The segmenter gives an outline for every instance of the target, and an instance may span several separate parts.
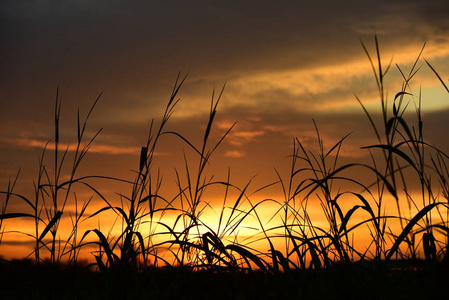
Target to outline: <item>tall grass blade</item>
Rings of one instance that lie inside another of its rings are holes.
[[[379,144],[381,145],[374,145],[362,147],[362,148],[366,149],[377,148],[384,149],[392,153],[394,153],[396,154],[408,162],[410,166],[412,166],[415,170],[419,171],[415,164],[410,157],[401,150],[396,146],[387,145],[383,144]]]
[[[59,220],[63,213],[61,212],[63,211],[58,211],[45,228],[41,234],[38,239],[38,243],[40,243],[46,235],[56,223]]]
[[[261,271],[265,272],[268,270],[267,269],[262,259],[257,256],[241,246],[237,244],[230,244],[224,248],[236,252],[241,256],[252,261]],[[252,268],[251,266],[248,262],[248,266],[251,270]]]
[[[440,81],[441,83],[444,87],[449,94],[449,89],[447,85],[444,82],[438,73],[429,62],[425,59],[424,59],[427,64],[431,69]]]
[[[36,218],[35,216],[30,214],[24,213],[3,213],[5,214],[0,214],[0,220],[15,218],[26,217]]]
[[[430,211],[434,208],[443,203],[432,203],[428,205],[427,205],[414,216],[405,227],[401,233],[396,239],[395,242],[389,251],[386,257],[386,260],[390,260],[392,256],[396,253],[399,247],[399,246],[417,223],[420,220]]]

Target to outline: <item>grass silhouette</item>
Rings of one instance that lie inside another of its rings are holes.
[[[233,128],[235,123],[214,143],[210,138],[223,89],[211,99],[209,116],[201,143],[197,146],[178,132],[167,131],[166,127],[179,100],[178,94],[186,79],[178,76],[160,123],[151,122],[147,141],[141,149],[139,164],[133,182],[106,176],[78,176],[77,170],[101,129],[85,142],[85,133],[89,118],[100,96],[95,101],[83,122],[78,111],[77,136],[72,164],[68,162],[69,148],[61,149],[59,131],[61,101],[57,92],[54,117],[55,135],[42,152],[32,198],[14,192],[18,175],[3,192],[0,220],[0,248],[2,237],[19,230],[5,231],[5,224],[11,220],[26,218],[34,221],[34,232],[18,232],[34,242],[34,251],[24,260],[1,260],[2,298],[132,299],[151,297],[159,299],[222,298],[249,298],[274,299],[293,296],[301,299],[324,298],[370,299],[438,296],[443,292],[448,275],[449,249],[449,181],[448,156],[424,140],[420,94],[416,111],[416,124],[406,119],[408,97],[412,97],[409,84],[417,72],[422,50],[407,75],[398,67],[404,82],[390,104],[384,87],[385,77],[391,65],[383,66],[376,36],[374,58],[362,43],[374,74],[380,99],[382,122],[378,125],[361,100],[357,98],[371,126],[378,143],[362,148],[370,154],[371,163],[354,162],[340,165],[339,156],[347,135],[327,150],[316,123],[317,151],[309,150],[298,137],[294,140],[290,172],[286,176],[277,171],[278,181],[258,189],[276,186],[282,190],[284,199],[270,199],[254,202],[248,192],[249,183],[242,188],[232,184],[229,172],[227,181],[217,181],[205,171],[216,150]],[[155,155],[161,136],[173,135],[197,156],[193,162],[184,156],[184,168],[175,170],[177,191],[174,197],[168,198],[162,194],[162,176],[154,165]],[[210,206],[204,196],[211,187],[223,188],[223,200],[217,228],[211,228],[202,216]],[[95,180],[117,181],[128,185],[131,192],[127,195],[120,194],[121,205],[114,204],[91,183]],[[120,234],[98,228],[80,230],[82,222],[113,213]],[[248,242],[239,242],[238,231],[249,217],[256,219],[261,229]],[[92,213],[87,213],[93,197],[78,201],[77,186],[85,188],[102,201],[101,207]],[[272,217],[280,217],[281,223],[270,227],[260,214],[265,204],[277,205]],[[325,222],[318,225],[308,212],[309,201],[320,202]],[[347,175],[352,169],[372,175],[373,182],[365,182]],[[356,238],[361,229],[371,239],[367,247],[358,249]],[[29,208],[26,212],[9,212],[11,200],[21,202]],[[62,233],[60,226],[63,214],[70,214],[71,231]],[[46,167],[47,147],[52,147],[53,168]],[[391,199],[395,202],[396,213],[386,212],[385,205]],[[83,252],[92,253],[92,259],[86,262],[79,257]],[[435,69],[426,61],[445,89],[449,90]],[[356,212],[361,212],[367,217],[361,221],[353,219]],[[352,200],[349,209],[341,205],[342,198]],[[420,191],[419,197],[411,193],[411,184]],[[69,203],[75,208],[73,212],[67,212]],[[167,215],[176,216],[170,224]],[[256,247],[256,243],[263,243],[266,247]]]

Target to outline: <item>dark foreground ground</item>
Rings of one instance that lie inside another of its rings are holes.
[[[44,265],[37,266],[28,261],[0,262],[0,299],[328,299],[445,299],[449,293],[449,265],[441,263],[397,264],[382,265],[366,264],[340,266],[322,270],[306,270],[290,272],[283,274],[266,274],[259,272],[244,273],[240,272],[218,272],[206,271],[196,272],[180,269],[149,269],[140,273],[122,270],[110,270],[102,274],[81,268],[73,268],[69,270],[62,268],[54,268]]]

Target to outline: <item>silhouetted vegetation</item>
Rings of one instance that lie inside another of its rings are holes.
[[[212,96],[209,116],[200,144],[196,145],[179,133],[165,130],[178,102],[178,94],[186,78],[178,77],[160,123],[151,122],[148,138],[141,148],[140,159],[133,182],[106,176],[78,176],[78,169],[100,131],[86,141],[85,134],[89,118],[99,98],[94,103],[83,122],[78,112],[77,139],[69,163],[69,149],[60,146],[59,127],[61,103],[57,94],[54,117],[55,137],[48,145],[52,145],[52,167],[46,164],[49,149],[43,149],[32,197],[14,192],[17,177],[1,192],[0,241],[7,234],[18,231],[34,243],[34,250],[26,260],[1,261],[1,299],[29,298],[106,299],[144,298],[167,299],[211,298],[274,299],[293,296],[302,299],[373,299],[423,297],[437,296],[444,292],[448,276],[449,248],[449,182],[448,155],[425,141],[421,108],[421,95],[413,95],[408,84],[418,71],[422,51],[407,74],[397,66],[403,78],[402,88],[389,100],[385,90],[385,77],[391,66],[382,63],[376,37],[375,57],[363,46],[373,70],[379,94],[382,122],[378,122],[357,97],[378,142],[360,149],[370,154],[371,163],[353,162],[340,165],[339,156],[347,135],[327,150],[315,123],[318,151],[309,150],[298,136],[294,141],[291,156],[291,172],[287,175],[277,171],[278,181],[258,189],[276,186],[283,191],[283,199],[252,200],[248,191],[250,183],[243,187],[236,186],[229,180],[217,181],[205,171],[216,150],[231,131],[232,125],[219,139],[210,139],[223,90]],[[177,191],[175,197],[169,198],[161,192],[162,176],[154,165],[158,145],[165,134],[174,136],[197,156],[193,161],[185,157],[183,167],[175,170]],[[201,217],[211,205],[205,198],[206,191],[213,187],[223,188],[223,201],[215,228]],[[130,194],[120,195],[121,205],[115,204],[92,184],[95,180],[116,181],[130,186]],[[97,228],[80,231],[80,223],[114,213],[116,230]],[[258,231],[249,239],[239,241],[239,231],[250,217],[259,223]],[[277,225],[269,225],[259,214],[267,204],[278,207],[271,216],[280,220]],[[23,232],[9,220],[28,218],[34,221],[34,232]],[[308,209],[311,201],[320,203],[324,219],[317,221],[310,216]],[[374,178],[370,183],[349,176],[351,170],[365,173]],[[62,216],[68,214],[72,225],[69,233],[60,229]],[[416,101],[416,121],[405,117],[411,101]],[[27,205],[28,210],[21,212],[10,211],[12,200]],[[92,197],[84,199],[77,198],[77,186],[89,189]],[[88,213],[93,198],[104,203],[95,212]],[[448,92],[448,88],[435,69],[425,61]],[[91,260],[86,262],[79,258],[82,253],[91,253]],[[357,240],[362,236],[370,241],[360,248]],[[67,213],[68,204],[76,209]],[[386,210],[387,203],[396,210]]]

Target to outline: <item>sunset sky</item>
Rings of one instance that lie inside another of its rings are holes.
[[[252,191],[276,180],[274,168],[283,169],[289,162],[284,158],[291,153],[292,139],[297,136],[307,148],[316,149],[313,119],[317,124],[326,145],[331,146],[348,133],[352,133],[342,149],[341,159],[356,160],[368,155],[358,148],[375,142],[369,123],[356,99],[356,94],[373,114],[379,111],[376,84],[369,62],[360,42],[375,56],[374,35],[378,37],[384,67],[392,60],[393,64],[386,78],[389,100],[400,91],[402,80],[396,64],[407,74],[425,42],[424,58],[438,71],[445,83],[449,85],[449,2],[445,0],[287,1],[140,1],[102,0],[38,1],[4,0],[0,4],[0,32],[1,36],[0,61],[0,116],[2,124],[0,134],[0,190],[5,190],[8,182],[22,168],[15,192],[27,194],[32,191],[38,164],[38,157],[47,141],[53,139],[53,115],[57,86],[62,96],[62,143],[75,143],[77,108],[83,118],[98,95],[103,93],[88,125],[88,136],[103,128],[81,168],[81,174],[108,175],[132,179],[138,166],[140,147],[145,144],[151,119],[160,119],[178,73],[189,75],[179,94],[180,101],[166,129],[178,132],[198,145],[206,126],[211,97],[215,87],[215,96],[226,85],[218,110],[213,136],[215,140],[233,123],[238,123],[210,162],[210,173],[222,178],[230,165],[234,183],[242,187],[257,174]],[[410,84],[416,100],[421,88],[424,120],[427,140],[448,153],[449,95],[422,58],[417,65],[422,67]],[[173,136],[167,136],[158,150],[159,165],[166,168],[167,180],[172,180],[173,168],[183,169],[182,150],[189,151],[187,146]],[[414,105],[412,101],[409,108],[414,112]]]

